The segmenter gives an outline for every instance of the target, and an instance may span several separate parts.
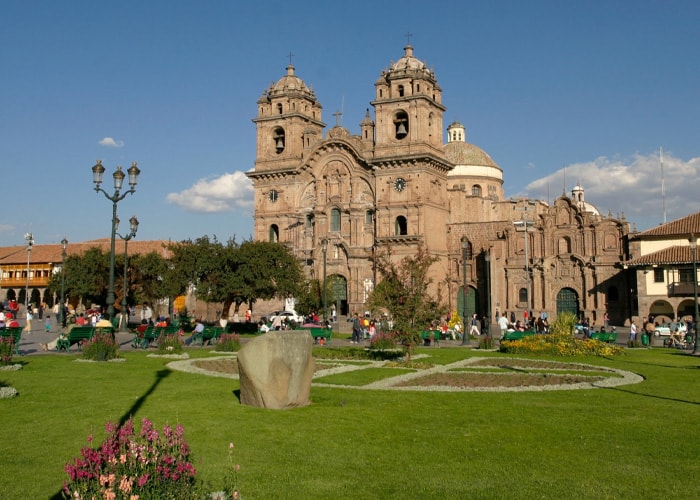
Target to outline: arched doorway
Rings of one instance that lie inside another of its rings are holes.
[[[474,287],[468,286],[465,294],[464,287],[459,287],[457,295],[457,313],[464,318],[465,329],[469,319],[475,313],[479,313],[477,308],[478,300],[478,292]]]
[[[580,310],[578,295],[576,291],[570,288],[563,288],[558,292],[556,300],[557,315],[564,313],[573,313],[578,319]]]
[[[335,304],[337,315],[348,315],[349,312],[347,286],[347,281],[345,277],[341,275],[334,274],[327,277],[328,283],[328,289],[332,294],[332,300],[329,298],[328,308],[331,309],[332,304]]]

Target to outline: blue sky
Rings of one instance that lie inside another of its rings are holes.
[[[446,104],[445,125],[457,120],[466,125],[468,141],[483,148],[504,170],[506,196],[526,195],[551,200],[581,181],[587,199],[604,213],[623,214],[641,230],[663,222],[661,147],[667,221],[700,210],[698,171],[700,167],[700,3],[693,1],[558,1],[426,2],[230,1],[6,1],[0,2],[0,100],[0,161],[3,179],[0,246],[21,245],[28,230],[39,244],[105,238],[110,234],[111,202],[93,190],[91,167],[101,158],[107,170],[104,187],[110,188],[113,169],[137,161],[142,173],[136,192],[119,203],[122,233],[128,232],[126,220],[134,214],[141,220],[137,238],[182,240],[207,235],[242,240],[252,235],[252,190],[243,173],[254,165],[256,101],[268,85],[284,75],[291,51],[296,72],[315,91],[324,109],[324,122],[334,125],[333,112],[342,109],[342,124],[355,134],[374,94],[374,82],[389,63],[401,57],[409,32],[415,55],[434,69]]]

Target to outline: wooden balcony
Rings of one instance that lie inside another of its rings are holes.
[[[692,282],[673,282],[669,284],[668,291],[668,297],[690,297],[694,296],[694,287]]]

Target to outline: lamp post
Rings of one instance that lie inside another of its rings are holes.
[[[327,296],[326,281],[327,261],[327,257],[328,239],[324,238],[321,242],[322,247],[323,259],[323,319],[325,324],[327,317]]]
[[[128,280],[127,276],[128,270],[128,241],[135,237],[138,228],[139,222],[134,214],[130,219],[130,233],[125,236],[117,235],[124,240],[125,247],[124,254],[124,266],[123,287],[122,310],[122,319],[119,331],[124,332],[128,331],[128,321],[129,317],[127,300],[128,284]],[[117,227],[119,222],[117,218]]]
[[[110,241],[110,264],[109,279],[107,299],[107,311],[111,319],[114,317],[114,308],[115,296],[114,292],[115,244],[115,239],[117,224],[117,206],[118,202],[125,198],[127,194],[134,194],[140,172],[135,161],[127,171],[129,180],[130,189],[120,194],[125,176],[121,166],[118,166],[113,174],[114,188],[114,193],[110,196],[104,189],[100,188],[105,170],[101,160],[98,160],[96,164],[92,167],[93,175],[94,188],[96,192],[102,192],[107,199],[111,201],[113,205],[111,234]]]
[[[32,248],[34,241],[32,233],[25,233],[25,240],[27,247],[27,274],[26,278],[25,299],[25,314],[29,314],[29,306],[30,302],[29,291],[30,269],[30,257]]]
[[[694,233],[690,235],[690,245],[692,250],[693,268],[693,279],[694,301],[694,321],[695,333],[693,354],[696,355],[700,353],[698,330],[700,319],[698,300],[698,289],[697,266],[697,239]]]
[[[486,266],[487,292],[486,318],[487,326],[487,336],[490,342],[491,338],[491,294],[490,271],[490,248],[486,253],[484,258]]]
[[[462,290],[463,306],[462,310],[463,326],[462,346],[470,346],[470,337],[469,328],[467,324],[467,254],[469,243],[467,239],[463,237],[461,240],[462,258],[462,264],[463,286]]]
[[[64,236],[61,242],[62,248],[61,281],[61,286],[60,305],[58,311],[59,316],[57,319],[57,323],[63,327],[65,327],[65,268],[66,252],[68,241]]]

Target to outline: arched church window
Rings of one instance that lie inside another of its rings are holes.
[[[527,303],[528,299],[527,294],[527,289],[525,288],[520,288],[518,292],[518,299],[520,303]]]
[[[402,85],[398,85],[398,95],[399,97],[403,97],[404,95],[404,86]]]
[[[409,125],[408,114],[403,111],[398,111],[395,116],[393,121],[395,129],[395,138],[400,140],[407,136],[409,129]]]
[[[313,227],[315,222],[314,215],[312,214],[307,214],[306,219],[306,226],[307,228],[311,228]]]
[[[405,217],[403,216],[398,216],[395,220],[395,234],[396,236],[403,235],[407,235],[407,221]]]
[[[365,224],[370,226],[373,225],[374,217],[374,212],[371,210],[367,210],[365,214]]]
[[[278,102],[277,107],[278,114],[283,114],[283,107],[281,103],[279,103]]]
[[[482,192],[481,187],[480,185],[473,185],[472,188],[472,196],[475,196],[480,197]]]
[[[341,214],[339,209],[335,208],[331,209],[330,227],[330,231],[335,232],[339,232],[341,229]]]
[[[279,240],[279,229],[277,225],[276,224],[272,224],[269,229],[269,241],[272,242],[278,242]]]

